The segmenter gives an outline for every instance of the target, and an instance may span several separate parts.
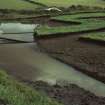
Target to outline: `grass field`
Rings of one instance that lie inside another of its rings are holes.
[[[105,32],[102,32],[98,33],[93,33],[86,35],[81,36],[80,38],[85,39],[89,39],[95,41],[95,40],[98,41],[105,41]]]
[[[53,100],[52,102],[47,96],[45,96],[40,94],[35,90],[25,85],[22,85],[24,84],[18,82],[11,77],[6,74],[5,72],[0,70],[0,99],[1,99],[7,102],[8,104],[9,105],[62,105],[60,104],[59,104]]]
[[[58,1],[60,0],[51,0],[53,1],[49,0],[36,0],[38,1],[34,0],[30,0],[35,2],[31,3],[33,2],[27,2],[27,0],[0,0],[0,9],[19,9],[32,10],[38,7],[45,6],[43,5],[51,6],[66,7],[68,7],[72,5],[77,5],[92,6],[90,7],[96,6],[101,7],[105,7],[105,1],[103,0],[65,0],[67,1],[63,0]],[[35,4],[36,2],[36,6]]]
[[[65,15],[54,17],[53,17],[50,19],[56,20],[69,22],[70,21],[75,21],[80,22],[84,21],[80,18],[96,17],[105,17],[105,12],[97,12],[95,13],[79,13],[71,15]],[[79,19],[79,20],[78,21],[78,19]]]
[[[90,31],[100,29],[105,28],[105,20],[97,19],[78,19],[81,18],[90,16],[92,17],[96,17],[96,16],[98,17],[103,16],[101,17],[105,16],[105,13],[83,13],[85,14],[81,13],[83,14],[79,13],[81,14],[71,15],[66,15],[54,17],[51,19],[58,21],[69,22],[67,23],[72,22],[76,22],[80,23],[79,25],[65,26],[52,27],[46,26],[42,26],[38,27],[35,31],[37,32],[39,36],[44,35],[52,35],[56,34],[58,35],[68,33],[82,32],[86,31]]]
[[[20,9],[29,10],[36,10],[34,9],[40,6],[38,5],[32,4],[25,1],[19,0],[0,0],[0,9],[11,9],[22,10]]]
[[[92,6],[93,7],[94,6],[105,7],[105,1],[103,0],[38,0],[36,1],[44,4],[45,4],[49,6],[57,6],[62,7],[60,6],[65,7],[67,7],[73,5],[81,5]],[[37,0],[32,0],[35,1]]]
[[[46,5],[49,6],[53,6],[64,7],[68,7],[72,5],[77,5],[92,6],[90,7],[96,6],[101,7],[105,7],[105,1],[103,0],[59,0],[61,1],[57,0],[51,0],[53,1],[49,0],[36,0],[38,1],[34,0],[30,0],[35,2],[31,3],[33,2],[26,2],[29,0],[0,0],[0,10],[1,8],[6,9],[4,8],[9,9],[23,9],[28,10],[26,9],[31,10],[32,10],[38,7]],[[36,2],[36,6],[35,4]]]

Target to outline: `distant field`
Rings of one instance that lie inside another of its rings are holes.
[[[6,9],[4,8],[9,9],[24,9],[28,10],[26,9],[30,10],[34,9],[38,7],[46,5],[49,6],[53,6],[64,7],[68,7],[72,5],[77,5],[92,6],[90,7],[96,6],[101,7],[105,7],[105,1],[103,0],[30,0],[35,2],[31,3],[33,2],[27,2],[27,0],[0,0],[0,10],[1,8]]]
[[[93,6],[105,7],[105,1],[103,0],[32,0],[35,1],[45,4],[49,6],[60,6],[67,7],[71,5],[80,5]]]
[[[22,9],[27,10],[33,10],[38,7],[40,6],[38,5],[32,4],[25,1],[19,0],[0,0],[0,9],[14,9],[18,10]]]
[[[39,36],[48,35],[52,35],[56,34],[59,35],[67,33],[83,32],[95,30],[105,28],[105,20],[99,19],[94,19],[96,18],[92,19],[79,19],[85,17],[90,17],[88,16],[93,17],[99,17],[103,16],[101,17],[105,16],[105,13],[83,13],[85,14],[81,13],[83,14],[79,13],[81,14],[67,15],[66,15],[54,17],[51,19],[58,21],[70,23],[68,22],[75,22],[80,23],[79,25],[65,26],[57,26],[59,27],[55,26],[57,27],[42,26],[38,27],[36,30]]]
[[[25,2],[28,0],[0,0],[0,8],[6,9],[4,8],[9,9],[29,9],[27,10],[32,9],[34,9],[38,7],[46,5],[49,6],[53,6],[64,7],[68,7],[72,5],[77,5],[92,6],[90,7],[96,6],[101,7],[105,7],[105,1],[103,0],[30,0],[35,2],[31,3],[33,2],[28,3],[30,2]],[[36,2],[36,6],[35,4]]]

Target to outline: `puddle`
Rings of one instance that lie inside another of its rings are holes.
[[[8,33],[6,34],[11,33],[16,33],[14,34],[19,33],[24,33],[28,32],[29,33],[34,32],[34,30],[37,25],[33,24],[29,24],[15,23],[1,23],[0,28],[0,29],[4,34]]]
[[[37,24],[29,24],[15,23],[1,23],[0,28],[0,38],[4,38],[5,39],[17,41],[24,42],[33,42],[34,40],[33,36],[34,30],[37,26]]]

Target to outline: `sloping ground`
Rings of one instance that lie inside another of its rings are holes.
[[[37,1],[29,0],[22,0],[36,5],[38,5],[44,7],[46,7],[46,5],[38,2]]]
[[[8,104],[3,104],[3,101],[0,105],[62,105],[60,104],[59,104],[53,100],[54,101],[50,100],[47,96],[44,96],[40,94],[35,90],[23,84],[18,82],[11,77],[6,74],[5,72],[0,70],[0,98]]]
[[[46,39],[41,38],[43,39],[38,40],[40,47],[41,47],[46,50],[49,54],[60,60],[69,64],[77,68],[83,72],[96,78],[97,79],[101,80],[101,81],[105,82],[105,45],[102,46],[98,44],[92,43],[83,42],[79,40],[80,36],[83,35],[83,36],[88,34],[85,31],[85,34],[81,32],[82,33],[78,32],[80,33],[74,33],[72,34],[68,33],[67,36],[64,32],[62,35],[63,35],[62,38],[60,33],[59,35],[58,33],[55,37],[51,38],[46,37]],[[97,14],[94,14],[93,16],[89,14],[86,16],[85,14],[85,17],[94,17],[92,22],[96,22],[96,24],[94,25],[90,25],[89,29],[90,28],[99,27],[97,20],[99,21],[100,20],[101,22],[101,19],[96,18],[98,17],[98,16],[100,17],[99,13]],[[97,36],[98,40],[101,36],[103,40],[104,40],[103,35],[105,36],[105,30],[105,26],[103,26],[104,29],[102,30],[95,31],[97,30],[95,30],[93,34],[95,35],[101,35],[99,36]],[[61,20],[71,20],[70,15],[68,18],[68,15],[65,15],[58,18]],[[102,17],[102,19],[103,23],[99,25],[101,26],[105,22],[105,18],[103,18],[104,14]],[[71,32],[72,31],[75,29],[69,28]],[[92,35],[92,33],[89,32],[88,35]],[[53,30],[50,30],[50,32],[53,32]],[[60,37],[56,37],[57,35],[60,36]],[[81,16],[83,19],[83,14]],[[88,22],[92,19],[88,19],[90,20],[86,22]],[[88,20],[86,19],[85,19],[83,20]],[[66,31],[66,26],[65,29]],[[97,15],[97,17],[95,16]],[[59,31],[58,29],[57,31]],[[52,35],[54,35],[53,33]],[[96,38],[96,36],[94,37]],[[103,30],[103,33],[102,32]]]
[[[98,41],[100,45],[102,41],[102,45],[103,43],[105,46],[105,32],[102,33],[94,33],[96,34],[92,33],[90,34],[83,36],[85,35],[81,36],[80,37],[81,42],[82,40],[84,41],[88,40],[87,41],[91,40],[89,41],[93,42],[97,42],[98,45]]]
[[[14,80],[14,78],[8,75],[3,71],[0,70],[0,105],[105,105],[105,98],[103,97],[98,97],[88,91],[85,90],[81,88],[76,85],[73,84],[62,86],[57,85],[51,86],[44,82],[38,81],[34,83],[32,83],[27,81],[25,82],[32,86],[30,87],[29,87],[24,84],[17,82],[19,81]],[[54,100],[56,100],[63,104],[60,104],[58,103]],[[52,100],[50,99],[51,97],[52,99]],[[49,96],[50,98],[47,97]]]
[[[96,78],[97,79],[101,80],[101,81],[105,82],[105,45],[101,46],[102,45],[97,45],[93,43],[83,42],[78,40],[81,35],[81,34],[79,35],[71,35],[55,38],[53,38],[39,39],[38,42],[41,48],[42,48],[48,52],[49,54],[58,59],[62,60],[62,61],[67,63],[73,66],[74,66],[83,72]]]
[[[38,35],[36,35],[40,37],[43,36],[47,36],[49,35],[53,37],[56,35],[57,36],[61,36],[61,34],[76,33],[84,32],[88,32],[92,31],[91,32],[95,30],[99,30],[105,28],[105,21],[100,19],[81,19],[81,18],[90,16],[93,17],[97,16],[98,18],[98,16],[101,17],[105,16],[105,13],[86,13],[82,14],[84,13],[81,13],[77,14],[67,15],[59,16],[51,18],[53,20],[67,23],[72,22],[78,23],[78,25],[66,26],[67,27],[63,26],[58,27],[60,26],[52,27],[50,27],[46,25],[45,26],[43,25],[37,28],[36,31]]]
[[[0,9],[14,9],[19,10],[23,9],[28,10],[33,10],[38,7],[40,6],[38,5],[33,4],[20,0],[0,0]]]
[[[103,0],[37,0],[38,3],[39,2],[45,4],[49,6],[57,6],[62,7],[60,6],[67,7],[73,5],[81,5],[92,6],[93,7],[94,6],[105,7],[105,1]],[[36,0],[34,0],[32,1],[36,1]]]
[[[31,83],[36,90],[41,91],[45,93],[52,98],[55,99],[60,102],[64,104],[65,105],[105,105],[105,98],[101,97],[98,97],[88,91],[84,90],[84,89],[77,86],[78,85],[70,84],[67,85],[67,83],[65,86],[61,86],[57,85],[51,86],[46,83],[39,81],[38,82],[32,83]]]

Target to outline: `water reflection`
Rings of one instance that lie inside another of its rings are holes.
[[[1,29],[3,33],[21,33],[30,32],[34,32],[35,27],[37,27],[37,25],[33,24],[29,24],[15,23],[1,23],[0,27],[0,31]]]
[[[33,42],[34,40],[33,36],[34,32],[34,29],[39,25],[35,24],[29,24],[15,23],[2,23],[0,26],[0,38],[2,38],[12,40],[24,42]]]

